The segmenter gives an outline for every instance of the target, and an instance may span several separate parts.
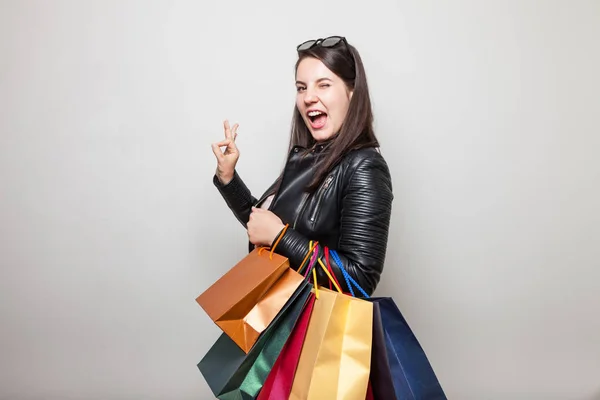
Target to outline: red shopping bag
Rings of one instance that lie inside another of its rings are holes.
[[[373,392],[373,388],[372,387],[370,379],[369,381],[367,391],[366,400],[378,400],[380,399],[375,399]]]

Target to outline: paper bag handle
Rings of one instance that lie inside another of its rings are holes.
[[[304,259],[297,270],[298,273],[302,274],[302,272],[304,269],[305,265],[311,254],[317,246],[319,242],[317,241],[314,242],[314,245],[312,240],[311,242],[310,240],[309,246],[309,250],[306,255]]]
[[[270,259],[272,259],[276,246],[278,245],[283,236],[287,230],[290,224],[286,224],[279,234],[272,248],[270,248],[267,246],[261,247],[259,250],[259,256],[265,250],[271,249],[270,250]]]
[[[334,259],[343,274],[350,292],[353,297],[356,297],[353,289],[351,283],[358,289],[365,298],[369,298],[369,296],[352,277],[344,268],[342,263],[336,251],[327,249]]]
[[[328,270],[326,266],[325,266],[320,258],[319,257],[318,262],[319,264],[328,277],[330,281],[334,285],[336,289],[339,293],[343,294],[343,292],[337,282]]]
[[[305,262],[311,252],[313,255],[311,261],[307,269],[304,274],[304,277],[308,279],[309,274],[312,272],[313,281],[316,299],[320,298],[319,297],[318,284],[318,280],[315,266],[317,262],[325,272],[330,280],[335,286],[339,293],[343,293],[336,281],[332,276],[324,265],[320,257],[318,257],[318,241],[313,245],[312,240],[309,243],[310,250],[305,259]]]
[[[315,263],[316,263],[319,249],[318,242],[313,246],[311,245],[312,249],[313,248],[312,252],[313,252],[311,259],[308,266],[306,270],[306,272],[304,272],[304,277],[307,278],[309,274],[313,271]],[[311,243],[312,245],[312,240]]]
[[[308,275],[312,272],[315,291],[315,296],[318,300],[319,295],[318,292],[318,285],[315,264],[315,259],[324,271],[330,281],[335,287],[335,288],[340,294],[344,294],[340,287],[339,283],[333,274],[332,270],[326,266],[318,255],[318,242],[309,241],[309,250],[298,270],[299,273],[302,273],[303,267],[312,252],[313,254],[310,264],[304,273],[304,277],[308,279]],[[325,254],[328,262],[328,253],[332,256],[338,265],[346,281],[346,283],[351,293],[352,297],[356,297],[353,289],[352,284],[358,289],[365,298],[369,298],[369,296],[349,274],[343,267],[343,265],[336,251],[325,247]]]
[[[334,279],[338,286],[341,286],[331,267],[329,258],[330,252],[328,247],[327,246],[324,248],[325,262],[326,266],[328,270]],[[331,281],[330,284],[330,289],[332,289],[331,285]]]

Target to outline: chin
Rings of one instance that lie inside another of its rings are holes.
[[[327,130],[328,131],[311,131],[311,134],[314,140],[318,142],[324,141],[330,139],[333,135],[331,131]]]

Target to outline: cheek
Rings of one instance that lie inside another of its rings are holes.
[[[300,97],[297,97],[296,102],[296,106],[299,111],[303,116],[304,114],[303,112],[304,108],[304,103]]]
[[[349,105],[347,97],[342,93],[336,93],[336,96],[331,96],[328,100],[329,106],[328,108],[331,115],[337,120],[343,119],[347,111]]]

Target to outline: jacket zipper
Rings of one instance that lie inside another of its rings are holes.
[[[329,175],[326,179],[321,189],[315,205],[315,207],[309,219],[311,223],[314,223],[320,209],[320,205],[323,197],[332,181],[333,181],[333,175]]]
[[[293,225],[293,229],[295,229],[299,217],[303,210],[307,199],[309,195],[309,194],[305,192],[303,195],[301,202],[297,210]]]

